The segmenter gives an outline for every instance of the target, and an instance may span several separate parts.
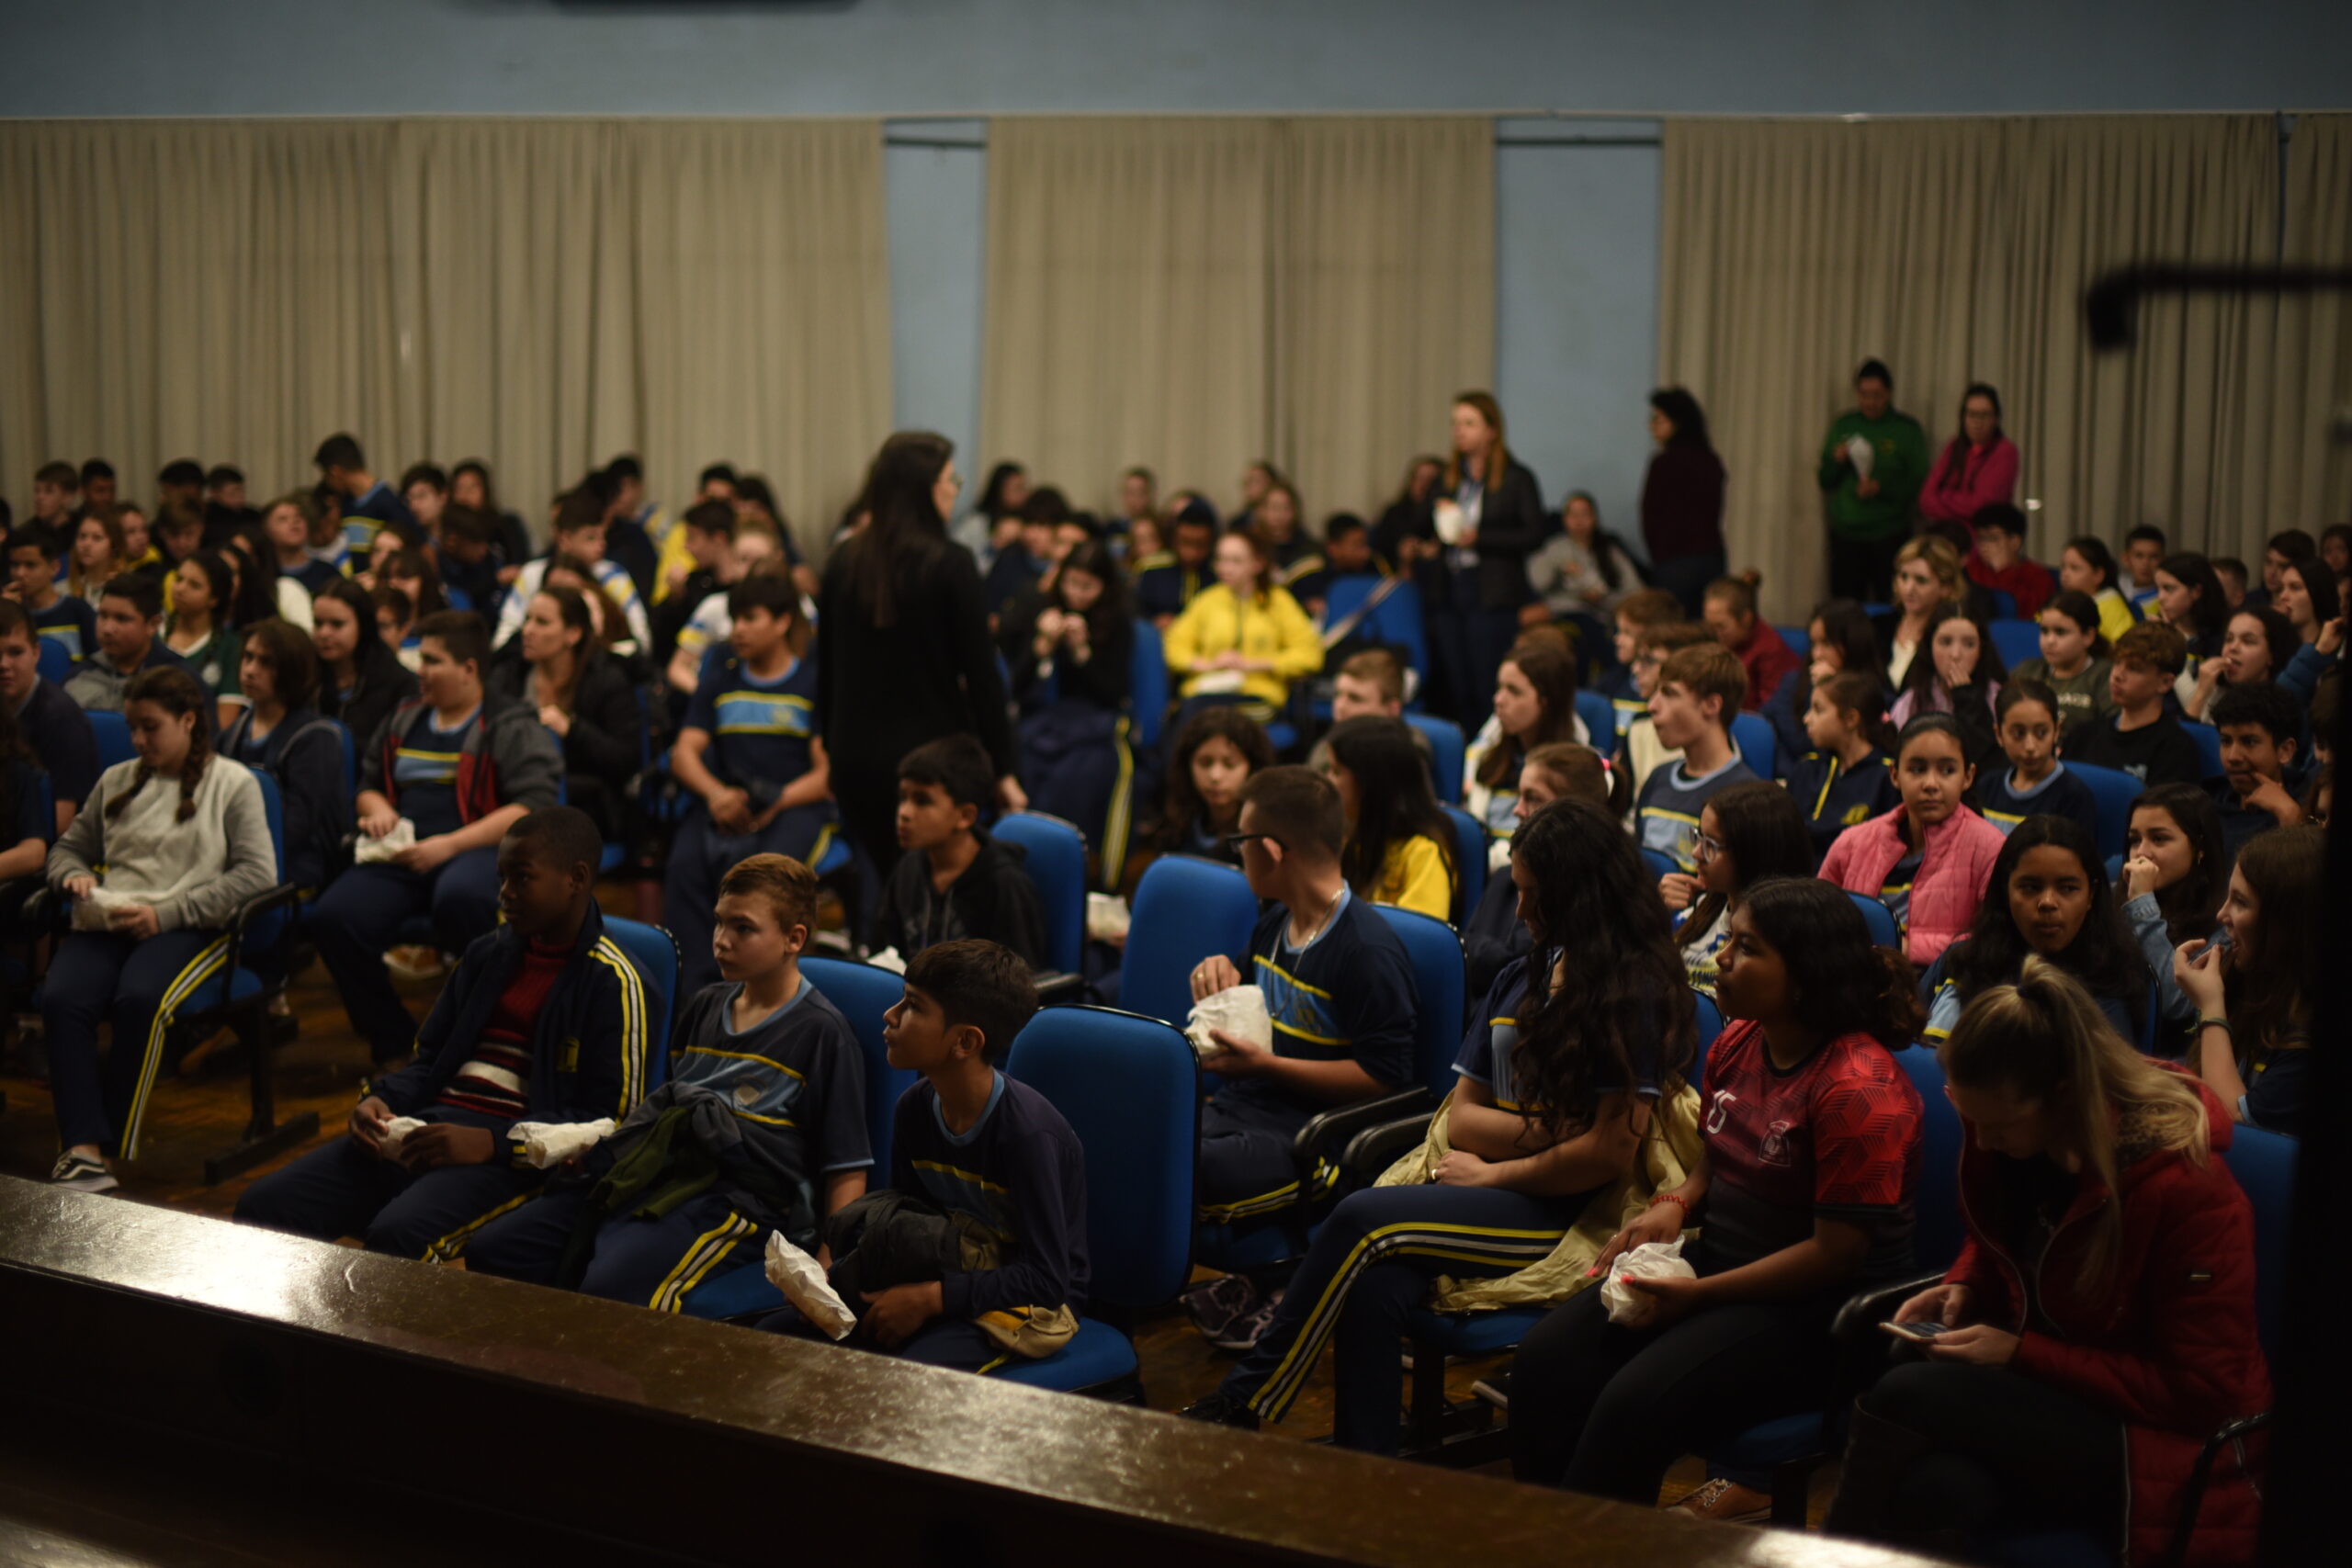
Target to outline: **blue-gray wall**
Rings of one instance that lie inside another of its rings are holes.
[[[1498,121],[1498,386],[1514,438],[1555,497],[1572,485],[1595,490],[1611,522],[1626,527],[1646,445],[1641,427],[1655,345],[1658,152],[1649,141],[1656,115],[2206,110],[2352,107],[2352,5],[2335,0],[2218,6],[2204,0],[1702,0],[1644,6],[1564,0],[0,0],[0,112],[19,116],[346,114],[978,115],[1029,112],[1530,111],[1628,118]],[[897,414],[955,435],[973,469],[995,456],[976,452],[985,152],[894,144],[888,154]],[[893,138],[984,142],[982,122],[900,119]]]

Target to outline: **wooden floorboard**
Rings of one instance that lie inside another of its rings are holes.
[[[298,1039],[279,1051],[276,1077],[281,1116],[310,1109],[320,1115],[321,1134],[312,1145],[216,1187],[204,1184],[203,1161],[239,1141],[248,1110],[244,1074],[232,1048],[159,1081],[149,1108],[140,1159],[118,1169],[125,1201],[176,1206],[226,1217],[251,1179],[341,1134],[368,1064],[365,1047],[353,1032],[322,967],[313,965],[291,987],[289,999],[300,1030]],[[1179,1311],[1170,1309],[1141,1324],[1136,1338],[1148,1401],[1154,1409],[1178,1410],[1214,1388],[1236,1358],[1205,1343]],[[0,1065],[0,1088],[6,1095],[6,1112],[0,1119],[0,1171],[38,1179],[47,1175],[59,1149],[46,1082],[28,1072],[28,1054],[19,1049]],[[1274,1435],[1300,1440],[1327,1438],[1332,1416],[1328,1350],[1324,1363]],[[1451,1368],[1448,1386],[1457,1398],[1467,1398],[1471,1383],[1503,1364],[1494,1361]],[[440,987],[437,981],[398,983],[413,1012],[421,1020]],[[1697,1483],[1703,1472],[1688,1461],[1671,1473],[1662,1499],[1671,1501]],[[614,913],[630,913],[625,895],[607,885],[604,901]],[[1826,1497],[1818,1484],[1812,1513],[1816,1524]]]

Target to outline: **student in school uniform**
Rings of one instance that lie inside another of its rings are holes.
[[[2011,673],[2014,679],[2039,681],[2051,688],[2058,701],[2061,735],[2085,720],[2106,716],[2115,707],[2110,687],[2111,661],[2098,604],[2079,591],[2066,590],[2056,593],[2037,615],[2041,658],[2020,662]]]
[[[1604,804],[1568,799],[1534,813],[1512,840],[1511,877],[1536,945],[1503,970],[1473,1016],[1455,1066],[1458,1084],[1442,1111],[1448,1153],[1408,1168],[1411,1178],[1348,1196],[1321,1228],[1255,1348],[1185,1417],[1249,1428],[1283,1417],[1329,1343],[1336,1342],[1334,1442],[1362,1451],[1394,1452],[1397,1439],[1396,1356],[1407,1316],[1430,1296],[1435,1279],[1471,1280],[1514,1274],[1549,1257],[1589,1207],[1607,1209],[1613,1227],[1619,1201],[1664,1098],[1679,1096],[1696,1050],[1692,1009],[1658,905],[1647,897],[1640,862]]]
[[[2069,540],[2061,553],[2059,581],[2062,590],[2082,592],[2092,599],[2099,614],[2099,630],[2111,646],[2142,619],[2119,587],[2120,570],[2104,542],[2089,535]]]
[[[1063,818],[1079,827],[1102,857],[1103,883],[1116,886],[1123,871],[1134,788],[1135,760],[1125,728],[1125,712],[1131,691],[1135,632],[1125,581],[1107,546],[1091,538],[1067,553],[1054,570],[1032,613],[1016,628],[1009,616],[1004,631],[1021,641],[1008,652],[1012,694],[1023,712],[1018,730],[1030,809]]]
[[[889,1065],[922,1077],[899,1101],[893,1125],[890,1193],[945,1213],[966,1231],[983,1228],[996,1244],[994,1264],[856,1292],[846,1302],[860,1320],[848,1344],[920,1363],[985,1374],[1017,1354],[1006,1344],[1034,1325],[1075,1325],[1090,1285],[1084,1154],[1069,1124],[1038,1090],[1005,1077],[1000,1064],[1037,1004],[1027,967],[1002,945],[976,939],[938,943],[911,958],[901,999],[885,1016]],[[786,1306],[755,1325],[769,1332],[809,1333],[798,1311]],[[836,1281],[845,1260],[835,1247]]]
[[[406,1057],[416,1038],[413,1018],[390,980],[382,957],[408,917],[431,914],[438,942],[460,949],[492,928],[499,908],[500,841],[514,822],[557,803],[562,762],[553,739],[527,706],[496,708],[486,703],[481,673],[489,653],[481,619],[468,612],[446,612],[419,625],[423,658],[419,698],[396,709],[360,747],[356,822],[366,839],[383,840],[405,819],[413,825],[415,842],[390,860],[351,867],[310,909],[306,926],[343,998],[347,1015],[379,1066]],[[593,871],[601,851],[588,856]]]
[[[1971,761],[1981,770],[1992,765],[1998,752],[1995,710],[2006,671],[1984,625],[1952,604],[1944,604],[1931,613],[1921,656],[1913,660],[1890,708],[1890,720],[1898,729],[1917,714],[1932,711],[1954,714],[1969,738]]]
[[[1657,588],[1643,588],[1630,593],[1614,607],[1611,666],[1590,684],[1610,700],[1614,713],[1614,736],[1591,738],[1588,742],[1605,755],[1611,754],[1616,742],[1623,740],[1631,724],[1646,714],[1647,692],[1640,689],[1634,670],[1639,652],[1639,638],[1645,628],[1685,620],[1680,604],[1674,594]]]
[[[338,433],[323,441],[313,456],[314,466],[320,470],[322,487],[339,497],[345,547],[354,555],[365,559],[379,531],[390,529],[399,536],[405,547],[420,547],[425,538],[405,500],[394,492],[391,484],[377,477],[368,468],[358,440],[347,433]]]
[[[577,808],[552,806],[514,818],[496,848],[502,924],[471,942],[415,1040],[416,1059],[402,1070],[373,1078],[350,1118],[348,1134],[254,1182],[235,1205],[237,1220],[328,1240],[358,1235],[372,1251],[439,1262],[460,1257],[479,1229],[539,1190],[546,1174],[529,1165],[516,1124],[579,1122],[628,1116],[644,1093],[650,1002],[647,981],[605,930],[593,894],[601,843],[593,821]],[[398,1116],[424,1122],[388,1147],[388,1125]]]
[[[2163,530],[2149,524],[2132,527],[2126,535],[2121,562],[2125,576],[2117,585],[2134,613],[2143,618],[2154,617],[2160,592],[2157,571],[2167,552],[2167,539]]]
[[[1367,716],[1343,720],[1329,732],[1326,773],[1339,793],[1348,825],[1343,863],[1351,890],[1375,903],[1411,909],[1441,920],[1454,921],[1461,884],[1452,823],[1439,805],[1410,728],[1400,719]]]
[[[75,666],[92,655],[96,648],[96,611],[88,600],[62,592],[58,581],[63,548],[60,536],[33,525],[9,533],[5,543],[8,570],[7,598],[22,606],[38,634],[59,644]]]
[[[1559,632],[1545,628],[1525,635],[1511,646],[1498,669],[1491,713],[1465,750],[1464,807],[1498,840],[1507,840],[1517,823],[1511,808],[1519,773],[1528,750],[1544,744],[1588,739],[1576,709],[1577,661]]]
[[[1622,727],[1614,758],[1614,795],[1628,810],[1650,777],[1664,768],[1683,759],[1680,749],[1663,742],[1648,705],[1658,688],[1661,671],[1667,660],[1683,649],[1706,645],[1714,639],[1702,624],[1676,620],[1645,626],[1636,634],[1633,669],[1634,689],[1641,695],[1641,710]]]
[[[227,956],[226,927],[239,905],[273,886],[278,874],[260,786],[247,769],[213,753],[209,694],[185,669],[161,668],[145,671],[131,683],[126,713],[137,757],[106,770],[83,809],[47,852],[46,876],[56,892],[84,902],[101,891],[110,897],[97,929],[76,928],[59,939],[42,991],[42,1010],[62,1152],[49,1179],[66,1189],[99,1193],[118,1186],[105,1158],[135,1159],[149,1097],[160,1068],[169,1003],[218,974]],[[100,1022],[111,1023],[112,1045],[102,1065],[96,1041]]]
[[[2166,784],[2144,792],[2132,801],[2123,866],[2117,888],[2123,916],[2156,978],[2163,1031],[2193,1029],[2195,1008],[2181,993],[2173,976],[2172,955],[2181,944],[2212,937],[2228,881],[2232,860],[2223,840],[2221,817],[2211,791],[2195,784]],[[2164,1032],[2158,1037],[2158,1054],[2179,1055],[2178,1042]]]
[[[2088,786],[2070,773],[2056,754],[2057,697],[2044,683],[2030,680],[2013,680],[2001,693],[1996,707],[1999,741],[2007,767],[1992,767],[1978,774],[1974,806],[1981,816],[2006,835],[2030,816],[2043,814],[2065,817],[2094,836],[2098,826],[2097,802]]]
[[[493,647],[503,646],[519,633],[531,597],[546,580],[554,557],[574,556],[593,571],[597,586],[612,598],[627,620],[629,638],[641,649],[651,647],[651,631],[644,604],[628,570],[606,554],[608,523],[604,501],[585,485],[565,496],[555,519],[553,543],[548,555],[523,564],[500,610],[492,640]]]
[[[1510,875],[1489,875],[1479,903],[1462,928],[1467,993],[1484,995],[1509,964],[1529,953],[1532,938],[1520,914],[1517,886]],[[1610,805],[1609,764],[1595,750],[1573,742],[1558,742],[1536,748],[1528,754],[1521,774],[1521,788],[1513,807],[1521,825],[1539,809],[1560,798],[1571,796],[1602,806]]]
[[[1275,765],[1273,748],[1262,727],[1236,705],[1202,708],[1178,734],[1165,783],[1161,818],[1146,836],[1141,853],[1130,856],[1126,866],[1129,897],[1152,859],[1163,854],[1188,854],[1238,866],[1240,855],[1228,840],[1238,829],[1242,791],[1249,778]]]
[[[2232,685],[2215,700],[2211,712],[2220,736],[2224,778],[2205,783],[2219,810],[2226,854],[2232,862],[2255,835],[2301,823],[2306,818],[2299,798],[2304,780],[2299,739],[2304,718],[2296,701],[2274,682]]]
[[[245,701],[237,683],[241,645],[231,618],[235,577],[221,555],[209,551],[198,551],[168,576],[169,607],[163,641],[215,696],[218,724],[223,728],[242,711]]]
[[[1695,874],[1669,873],[1657,880],[1664,907],[1673,913],[1679,952],[1692,990],[1711,998],[1714,995],[1718,955],[1728,940],[1732,919],[1747,889],[1773,876],[1808,877],[1815,874],[1815,855],[1803,812],[1788,791],[1769,781],[1753,780],[1736,784],[1715,794],[1701,809],[1698,830],[1692,840]]]
[[[872,947],[896,950],[904,960],[934,944],[970,938],[998,942],[1033,967],[1043,967],[1046,949],[1042,905],[1025,866],[1022,846],[990,836],[978,822],[995,791],[992,765],[984,746],[968,735],[956,735],[919,746],[900,761],[896,829],[902,852],[888,877],[873,920]]]
[[[1873,667],[1842,670],[1814,684],[1804,717],[1805,733],[1812,745],[1791,764],[1785,785],[1805,817],[1818,863],[1843,830],[1893,809],[1901,799],[1894,782],[1893,754],[1895,732],[1884,718],[1884,694]]]
[[[1685,1254],[1697,1278],[1626,1277],[1627,1286],[1654,1303],[1643,1326],[1611,1324],[1601,1291],[1587,1291],[1555,1309],[1522,1339],[1510,1371],[1512,1462],[1517,1478],[1652,1506],[1668,1466],[1704,1438],[1817,1406],[1832,1359],[1831,1318],[1855,1288],[1903,1279],[1912,1268],[1913,1202],[1921,1154],[1921,1100],[1891,1053],[1909,1044],[1918,1014],[1906,964],[1871,943],[1861,915],[1843,894],[1815,879],[1774,878],[1754,886],[1736,917],[1718,977],[1717,1001],[1729,1022],[1708,1054],[1703,1093],[1702,1148],[1695,1168],[1614,1235],[1594,1267],[1600,1276],[1634,1245],[1675,1240],[1689,1224],[1703,1228]]]
[[[813,1251],[821,1224],[865,1192],[870,1167],[863,1057],[848,1021],[803,975],[797,963],[815,924],[817,880],[805,864],[780,854],[753,854],[730,866],[718,886],[711,946],[720,978],[685,1001],[669,1047],[671,1074],[602,1142],[528,1203],[485,1224],[466,1250],[468,1270],[565,1287],[673,1314],[691,1311],[695,1292],[759,1262],[771,1231]]]
[[[2240,1122],[2300,1136],[2307,1113],[2309,1050],[2324,963],[2325,830],[2304,824],[2264,834],[2248,842],[2233,867],[2213,941],[2193,940],[2176,949],[2174,981],[2195,1011],[2197,1034],[2190,1062],[2205,1083]]]
[[[40,676],[38,661],[40,638],[21,605],[12,599],[0,598],[0,704],[6,704],[34,761],[49,778],[56,807],[51,837],[69,826],[100,776],[95,739],[88,716],[54,683]]]
[[[2064,734],[2060,753],[2068,760],[2127,772],[2146,784],[2199,782],[2204,770],[2200,752],[2165,706],[2186,662],[2186,641],[2176,629],[2153,621],[2132,626],[2117,640],[2109,684],[2116,710],[2109,717],[2081,722]]]
[[[2199,665],[2194,688],[2181,704],[2184,716],[2210,723],[2211,704],[2231,686],[2283,681],[2287,671],[2301,661],[2305,649],[2284,616],[2267,607],[2243,607],[2229,615],[2219,654]]]
[[[321,666],[318,705],[322,716],[338,719],[363,747],[395,709],[418,697],[418,677],[401,660],[394,647],[384,640],[376,606],[368,592],[353,580],[338,577],[322,588],[311,604],[312,646]]]
[[[813,865],[824,856],[837,829],[826,750],[815,732],[814,705],[818,676],[797,594],[782,576],[758,573],[729,589],[730,621],[727,657],[709,663],[698,684],[672,751],[672,772],[693,798],[678,830],[665,869],[664,908],[682,952],[682,991],[690,994],[713,981],[708,918],[724,869],[749,853],[778,853]]]
[[[1903,939],[1905,954],[1916,964],[1928,964],[1970,929],[2004,842],[2002,834],[1963,803],[1974,776],[1959,725],[1951,715],[1928,714],[1914,719],[1897,737],[1894,767],[1901,804],[1894,810],[1848,829],[1833,843],[1821,866],[1819,876],[1846,890],[1878,899],[1887,907]]]
[[[1203,590],[1216,581],[1210,564],[1218,534],[1216,513],[1206,502],[1194,498],[1168,523],[1168,550],[1133,558],[1128,567],[1134,577],[1137,614],[1164,633]]]
[[[1682,752],[1682,760],[1656,770],[1642,785],[1635,805],[1635,839],[1642,847],[1667,855],[1686,874],[1697,869],[1691,852],[1702,807],[1714,795],[1734,784],[1757,779],[1732,743],[1728,726],[1739,710],[1747,677],[1737,659],[1719,646],[1702,645],[1677,651],[1662,666],[1649,708],[1659,741]]]
[[[1704,621],[1720,644],[1737,656],[1747,679],[1743,710],[1760,713],[1785,678],[1796,672],[1805,662],[1769,623],[1764,622],[1757,613],[1754,587],[1743,578],[1722,577],[1708,584],[1704,596]]]
[[[108,582],[97,600],[97,642],[93,653],[63,685],[67,694],[88,712],[124,713],[130,687],[148,670],[161,668],[178,669],[202,682],[163,638],[163,590],[154,577],[129,572]],[[215,716],[208,708],[206,728],[210,728]]]
[[[1799,759],[1817,745],[1807,733],[1806,719],[1814,685],[1844,672],[1869,672],[1875,678],[1883,666],[1872,624],[1862,605],[1851,600],[1828,600],[1816,606],[1808,623],[1809,649],[1805,658],[1785,674],[1760,710],[1774,728],[1779,757]],[[1883,694],[1878,704],[1883,710]]]
[[[2204,1483],[2181,1560],[2209,1568],[2255,1560],[2262,1451],[2258,1445],[2224,1445],[2207,1470],[2197,1458],[2209,1434],[2272,1404],[2256,1325],[2253,1214],[2222,1158],[2233,1134],[2215,1095],[2118,1039],[2059,966],[2029,959],[2017,985],[1996,987],[1973,1005],[1939,1053],[1962,1127],[1960,1179],[1967,1238],[1947,1276],[1896,1308],[1895,1323],[1945,1325],[1859,1401],[1827,1529],[1939,1556],[1966,1557],[1982,1534],[2017,1527],[2092,1534],[2102,1560],[2143,1564],[2169,1560],[2193,1470]]]
[[[581,592],[561,584],[545,583],[532,597],[520,635],[493,658],[484,687],[494,706],[521,705],[534,711],[560,745],[565,770],[566,801],[590,812],[608,843],[621,839],[627,790],[646,758],[646,715],[638,689],[619,661],[606,654],[597,635],[589,602]]]
[[[2065,817],[2029,817],[2006,840],[1968,934],[1940,953],[1920,982],[1928,1015],[1923,1036],[1932,1045],[1948,1036],[1965,1007],[1992,987],[2015,983],[2028,956],[2038,955],[2058,964],[2086,987],[2118,1033],[2136,1043],[2147,1025],[2152,973],[2121,914],[2089,832]]]
[[[1418,1008],[1410,963],[1400,942],[1367,902],[1352,896],[1342,867],[1346,819],[1331,782],[1298,767],[1278,767],[1254,775],[1244,787],[1239,829],[1243,873],[1267,908],[1240,959],[1215,953],[1194,967],[1190,987],[1195,1001],[1246,982],[1261,987],[1273,1024],[1272,1049],[1219,1034],[1222,1050],[1203,1064],[1220,1084],[1202,1111],[1197,1190],[1201,1220],[1211,1224],[1245,1220],[1295,1205],[1304,1179],[1318,1196],[1336,1176],[1328,1168],[1303,1175],[1294,1160],[1293,1139],[1317,1111],[1389,1093],[1410,1078]],[[1232,1275],[1234,1283],[1209,1296],[1196,1292],[1187,1303],[1204,1334],[1225,1348],[1247,1348],[1272,1320],[1272,1303],[1261,1282]]]
[[[298,627],[274,617],[246,627],[240,637],[239,679],[246,702],[220,735],[219,752],[276,780],[280,789],[286,853],[281,878],[308,893],[323,888],[345,859],[345,843],[356,829],[355,803],[345,779],[341,739],[334,725],[315,711],[317,663],[310,638]]]

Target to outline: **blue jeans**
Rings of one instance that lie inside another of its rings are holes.
[[[356,866],[341,874],[309,909],[305,926],[337,987],[354,1030],[368,1042],[371,1056],[378,1064],[402,1056],[413,1050],[418,1026],[400,997],[382,961],[382,953],[399,942],[401,926],[413,916],[431,915],[435,941],[446,950],[460,952],[496,925],[499,879],[494,846],[464,852],[427,874],[384,863]]]

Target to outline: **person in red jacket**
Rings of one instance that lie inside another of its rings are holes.
[[[1763,621],[1757,612],[1754,584],[1739,577],[1720,577],[1710,582],[1704,592],[1703,620],[1719,643],[1738,658],[1747,675],[1747,694],[1742,705],[1744,711],[1760,713],[1786,676],[1805,663],[1771,625]]]
[[[2117,1558],[2147,1564],[2168,1550],[2200,1446],[2222,1427],[2266,1409],[2272,1394],[2256,1328],[2253,1218],[2249,1202],[2218,1156],[2233,1136],[2228,1111],[2189,1075],[2140,1054],[2115,1033],[2086,990],[2051,962],[2029,958],[2017,983],[1980,994],[1940,1050],[1951,1100],[1964,1123],[1959,1193],[1969,1236],[1945,1280],[1903,1303],[1894,1321],[1925,1336],[1925,1359],[1896,1367],[1857,1404],[1841,1486],[1826,1528],[1930,1551],[1964,1553],[1970,1538],[1990,1529],[2052,1528],[2095,1531]],[[2188,1537],[2188,1565],[2252,1562],[2258,1524],[2259,1443],[2249,1438],[2221,1451]]]

